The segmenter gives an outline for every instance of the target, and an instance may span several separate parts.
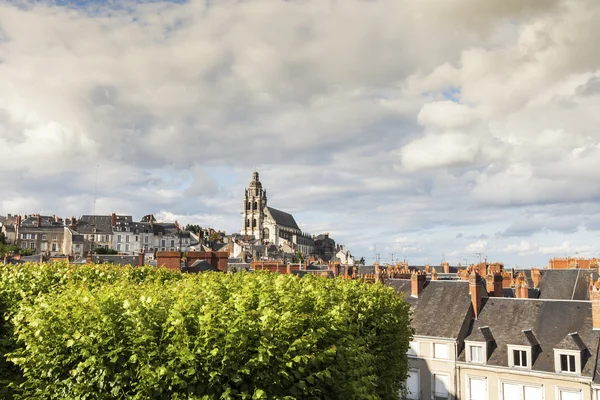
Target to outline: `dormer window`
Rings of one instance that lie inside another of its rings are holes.
[[[531,357],[531,347],[525,346],[516,346],[508,345],[508,361],[509,367],[513,367],[530,369],[532,364]]]
[[[483,362],[483,346],[479,345],[470,345],[469,348],[469,353],[470,361],[472,362],[479,363]]]
[[[576,374],[581,374],[582,359],[582,355],[587,349],[577,332],[569,333],[562,341],[558,343],[554,349],[555,370],[557,373]]]

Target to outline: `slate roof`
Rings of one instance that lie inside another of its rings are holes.
[[[482,329],[486,328],[493,339],[493,345],[487,363],[488,365],[508,367],[508,345],[534,345],[532,370],[537,371],[554,372],[554,349],[563,346],[574,347],[567,342],[579,339],[565,338],[571,333],[576,332],[584,346],[582,376],[592,377],[595,370],[600,332],[592,330],[592,311],[590,302],[553,300],[496,298],[483,299],[482,309],[477,320],[473,320],[465,340],[482,341],[483,336]],[[465,361],[464,349],[459,356],[459,360]]]
[[[588,300],[589,296],[588,292],[591,279],[597,279],[597,274],[591,270],[575,269],[564,269],[560,270],[541,270],[542,278],[539,286],[540,294],[539,299],[570,300]]]
[[[182,272],[193,273],[197,273],[211,271],[217,271],[217,269],[211,265],[208,261],[204,260],[197,260],[190,266],[183,266],[181,269]]]
[[[468,281],[428,281],[417,299],[411,296],[411,280],[390,279],[385,283],[393,288],[398,293],[405,293],[405,298],[412,306],[413,312],[411,324],[415,331],[415,335],[457,339],[466,318],[470,316],[471,300]]]
[[[279,226],[280,225],[295,229],[300,230],[294,218],[291,214],[281,211],[271,207],[267,207],[270,214]]]
[[[125,266],[125,265],[138,266],[139,259],[138,256],[111,255],[100,255],[96,254],[92,256],[93,263],[109,263],[111,264]]]
[[[92,234],[92,222],[93,220],[95,233],[104,234],[110,234],[113,232],[111,222],[111,215],[98,215],[94,216],[90,215],[83,215],[77,222],[77,231],[84,234]]]

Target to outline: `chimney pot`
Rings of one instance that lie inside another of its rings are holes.
[[[525,278],[524,274],[520,271],[515,280],[515,296],[518,298],[528,298],[528,285]]]
[[[111,226],[114,227],[116,226],[116,213],[112,213],[111,218]]]

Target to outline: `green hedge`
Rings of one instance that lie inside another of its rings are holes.
[[[233,274],[211,273],[173,276],[159,272],[148,272],[145,279],[131,278],[142,271],[131,268],[107,269],[115,278],[96,280],[98,274],[72,273],[87,279],[68,277],[61,283],[23,295],[9,320],[11,330],[18,339],[8,357],[22,375],[15,398],[72,399],[105,399],[122,398],[145,399],[280,399],[284,398],[397,399],[400,386],[407,373],[406,353],[410,339],[409,306],[383,285],[309,276],[302,278],[271,273]]]

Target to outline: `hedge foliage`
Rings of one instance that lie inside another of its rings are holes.
[[[13,335],[5,349],[8,366],[13,368],[14,397],[32,399],[106,399],[121,398],[144,399],[282,399],[302,398],[365,399],[395,399],[408,370],[406,354],[410,337],[409,306],[384,285],[308,276],[301,279],[293,276],[268,273],[255,273],[183,275],[159,269],[88,266],[73,268],[63,264],[48,266],[32,265],[0,267],[0,304],[7,312],[3,335]]]

